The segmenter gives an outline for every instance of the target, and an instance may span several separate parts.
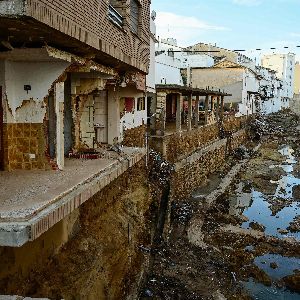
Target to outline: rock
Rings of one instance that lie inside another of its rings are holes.
[[[296,185],[298,186],[294,186],[293,189],[293,198],[296,199],[300,200],[300,185]]]
[[[298,216],[292,221],[294,222],[291,222],[289,227],[287,229],[291,232],[295,233],[296,232],[300,232],[300,216]]]
[[[242,214],[240,215],[238,215],[237,218],[239,221],[239,223],[242,223],[250,221],[249,220],[249,218]]]
[[[284,229],[278,229],[278,231],[277,229],[278,233],[283,234],[287,234],[290,232],[288,230]]]
[[[249,225],[249,227],[253,229],[254,230],[255,230],[259,231],[264,232],[266,228],[265,226],[256,222],[251,222]]]
[[[271,264],[270,262],[270,267],[273,269],[277,269],[278,267],[277,263],[273,262]]]
[[[294,274],[283,278],[283,282],[285,283],[286,287],[287,287],[294,292],[300,292],[300,273],[296,273]]]

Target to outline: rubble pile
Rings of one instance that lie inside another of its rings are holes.
[[[160,154],[152,150],[150,150],[149,155],[149,181],[161,187],[165,187],[169,183],[171,176],[174,171],[174,166],[167,161],[162,158]]]

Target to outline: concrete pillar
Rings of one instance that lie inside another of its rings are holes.
[[[208,116],[209,102],[209,95],[207,95],[205,99],[205,125],[209,124],[208,123]]]
[[[224,114],[224,96],[221,96],[221,110],[220,117],[223,122]]]
[[[200,96],[198,95],[196,96],[195,109],[195,123],[197,129],[199,126],[199,108]]]
[[[211,111],[214,111],[214,96],[211,96]]]
[[[64,82],[60,82],[55,84],[54,93],[55,108],[56,118],[56,162],[59,169],[62,170],[64,169]]]
[[[220,96],[218,96],[217,99],[217,103],[216,118],[218,122],[220,119]]]
[[[187,130],[190,131],[192,130],[192,95],[191,93],[188,97],[188,119]]]
[[[182,122],[181,118],[182,114],[182,107],[183,105],[182,96],[181,94],[177,94],[176,103],[176,132],[181,132],[182,130]]]
[[[166,92],[159,92],[158,94],[157,92],[156,109],[156,134],[160,135],[164,135],[165,134],[166,122],[166,99],[167,95]]]

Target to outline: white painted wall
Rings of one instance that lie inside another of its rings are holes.
[[[49,89],[53,83],[64,71],[70,64],[66,62],[23,62],[5,61],[5,91],[11,111],[16,122],[25,122],[40,123],[43,121],[45,110],[42,109],[44,99],[48,94]],[[21,116],[17,114],[17,108],[21,106],[24,100],[35,100],[37,107],[37,114],[33,115],[27,115],[28,112]],[[31,91],[26,92],[24,89],[24,85],[31,85]]]
[[[150,59],[149,72],[147,76],[146,77],[146,84],[147,92],[154,93],[155,91],[155,47],[156,39],[154,38],[156,35],[156,26],[154,20],[153,21],[151,17],[150,20],[150,28],[151,34],[154,36],[150,36]]]
[[[214,65],[214,61],[213,57],[210,56],[205,54],[198,54],[188,55],[188,54],[183,52],[179,58],[181,61],[181,67],[184,68],[190,67],[194,68],[201,67],[207,67],[205,68],[211,67]]]
[[[147,123],[147,99],[145,99],[145,110],[137,111],[137,99],[140,97],[145,97],[144,93],[139,91],[132,87],[126,87],[115,91],[111,88],[108,92],[108,143],[113,145],[114,139],[117,139],[120,143],[123,138],[123,134],[124,130],[135,128]],[[120,119],[120,99],[124,97],[131,97],[135,99],[135,108],[133,113],[127,113]]]
[[[144,93],[138,91],[131,88],[121,88],[119,95],[119,99],[123,97],[133,97],[135,100],[134,108],[134,112],[132,113],[125,113],[125,114],[120,120],[120,138],[122,141],[123,137],[123,134],[125,130],[135,128],[147,123],[147,97],[145,97]],[[137,106],[138,98],[143,97],[145,98],[145,110],[138,111]]]
[[[183,84],[181,74],[180,68],[181,64],[180,60],[177,59],[167,55],[168,54],[164,53],[155,57],[155,78],[156,84],[176,84],[181,85]]]
[[[294,93],[295,68],[295,54],[291,53],[287,53],[289,54],[279,54],[265,55],[262,59],[262,66],[269,68],[275,71],[276,71],[276,75],[277,77],[285,82],[284,89],[285,87],[285,92],[284,97],[292,98]]]

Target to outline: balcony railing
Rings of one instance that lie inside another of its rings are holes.
[[[108,15],[110,20],[115,24],[120,27],[124,26],[123,25],[123,18],[120,14],[113,6],[109,5]]]

